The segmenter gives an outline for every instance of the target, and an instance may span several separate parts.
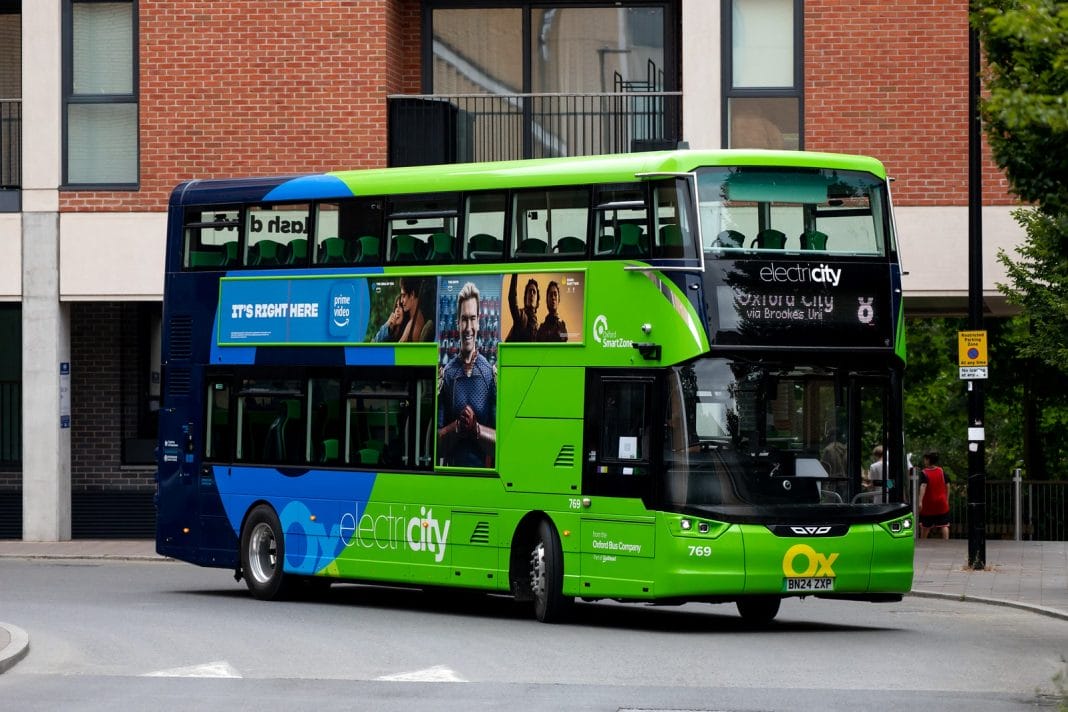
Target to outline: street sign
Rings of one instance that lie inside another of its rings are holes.
[[[958,331],[959,378],[963,380],[988,379],[988,361],[987,332],[983,330],[974,330],[970,331]]]

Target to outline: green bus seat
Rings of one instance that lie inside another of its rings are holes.
[[[547,244],[544,240],[533,238],[529,238],[520,242],[516,251],[516,256],[523,257],[521,256],[543,255],[547,254]]]
[[[422,257],[421,253],[424,246],[422,242],[414,235],[401,233],[393,236],[392,241],[390,262],[397,263],[407,263],[420,261]]]
[[[659,232],[661,252],[666,257],[684,257],[684,245],[682,233],[680,227],[676,224],[666,224],[661,227]]]
[[[470,237],[468,243],[468,249],[467,258],[475,260],[486,260],[501,259],[503,252],[503,242],[491,235],[484,233],[479,233]]]
[[[295,238],[288,243],[287,248],[286,264],[304,264],[307,260],[307,240],[303,238]]]
[[[378,237],[370,235],[364,235],[356,239],[356,249],[354,262],[361,264],[372,264],[380,262],[380,241]]]
[[[826,246],[828,238],[826,234],[820,231],[810,230],[801,234],[800,239],[801,250],[826,250]]]
[[[648,251],[642,247],[642,233],[641,228],[636,225],[628,223],[618,225],[619,241],[615,247],[615,254],[619,256],[644,256]]]
[[[325,264],[342,264],[349,263],[346,254],[344,241],[338,237],[327,237],[320,243],[319,248],[318,262]]]
[[[282,244],[273,240],[262,240],[251,246],[249,251],[250,259],[249,264],[256,266],[277,266],[283,263],[282,258],[283,247]]]
[[[334,438],[326,439],[321,442],[321,453],[319,461],[324,464],[337,463],[339,460],[339,441]]]
[[[769,228],[762,231],[754,238],[752,245],[760,249],[784,249],[786,242],[786,235],[782,232],[778,230]]]
[[[558,239],[554,247],[554,251],[558,254],[563,255],[570,255],[581,256],[585,254],[586,243],[579,238],[572,236],[566,236]]]
[[[222,265],[224,256],[222,252],[199,250],[189,251],[189,267],[193,268],[204,267],[214,267]]]
[[[713,247],[736,248],[744,247],[745,239],[745,235],[738,231],[732,229],[728,229],[720,232],[713,243]]]
[[[431,251],[429,257],[430,262],[451,262],[454,258],[454,239],[452,235],[444,232],[436,232],[431,235],[430,242]]]

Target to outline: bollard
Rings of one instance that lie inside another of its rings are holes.
[[[1021,469],[1017,468],[1014,470],[1013,483],[1014,515],[1014,541],[1021,541],[1022,523],[1022,501],[1021,492],[1022,486]]]

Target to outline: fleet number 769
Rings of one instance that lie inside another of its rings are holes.
[[[689,551],[689,556],[698,557],[710,557],[712,554],[711,546],[691,545],[688,547]]]

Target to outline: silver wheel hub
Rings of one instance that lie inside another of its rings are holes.
[[[253,528],[249,540],[248,560],[250,569],[249,573],[257,583],[266,584],[273,576],[278,565],[277,554],[277,546],[273,530],[266,523],[259,523]]]
[[[531,589],[535,597],[540,598],[544,597],[547,587],[547,576],[545,560],[545,547],[543,542],[539,542],[532,551],[530,577]]]

